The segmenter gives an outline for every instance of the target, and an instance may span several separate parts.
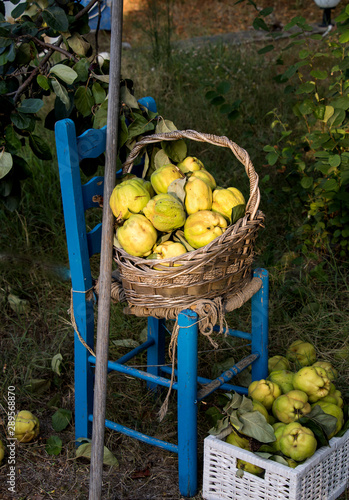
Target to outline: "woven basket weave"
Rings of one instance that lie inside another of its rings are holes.
[[[149,308],[170,307],[187,307],[192,303],[200,299],[212,299],[238,293],[251,279],[251,270],[254,246],[258,231],[264,221],[264,216],[258,209],[260,198],[257,175],[247,152],[226,137],[222,137],[186,130],[150,135],[140,140],[133,148],[123,166],[123,173],[129,173],[135,160],[144,147],[152,143],[182,139],[188,139],[200,142],[205,142],[222,147],[229,147],[238,160],[243,164],[250,183],[250,195],[247,203],[245,216],[227,228],[225,232],[206,246],[177,257],[164,260],[147,259],[131,256],[122,249],[114,246],[114,259],[118,266],[128,306],[137,306]]]

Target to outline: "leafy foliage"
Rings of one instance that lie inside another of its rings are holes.
[[[326,36],[309,35],[302,39],[297,38],[300,33],[304,35],[311,29],[302,17],[295,17],[284,29],[298,28],[291,42],[284,51],[299,44],[298,59],[275,78],[278,82],[285,85],[285,93],[294,96],[293,113],[297,120],[296,124],[284,123],[277,108],[270,112],[273,117],[272,127],[278,136],[276,144],[264,146],[268,164],[287,177],[291,186],[282,188],[302,208],[306,218],[296,232],[303,242],[302,251],[307,254],[313,247],[324,251],[329,245],[335,253],[343,257],[347,254],[349,242],[348,224],[349,220],[349,137],[348,131],[349,87],[348,77],[349,63],[349,10],[348,5],[337,19],[337,29]]]
[[[52,160],[53,153],[50,141],[37,132],[37,123],[42,121],[46,129],[52,131],[57,120],[70,117],[74,122],[79,135],[88,128],[102,128],[107,122],[109,71],[109,55],[105,53],[94,55],[91,45],[84,36],[89,32],[88,13],[97,0],[93,0],[84,8],[78,0],[42,0],[19,4],[10,12],[14,22],[9,23],[5,17],[4,1],[0,3],[0,198],[9,210],[15,210],[19,204],[21,192],[21,180],[33,174],[32,167],[22,154],[23,146],[28,144],[34,155],[43,160]],[[154,130],[154,114],[139,105],[133,94],[133,82],[128,79],[122,79],[120,97],[122,101],[119,128],[119,155],[124,159],[136,136]],[[98,167],[104,163],[104,157],[82,162],[81,167],[86,175],[93,175]]]

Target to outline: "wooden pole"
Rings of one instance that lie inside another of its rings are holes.
[[[113,249],[113,215],[109,206],[109,199],[115,184],[116,170],[119,105],[121,64],[122,30],[123,8],[123,0],[113,0],[111,7],[111,28],[109,89],[107,122],[106,155],[103,200],[103,215],[100,268],[97,331],[95,376],[93,420],[91,460],[90,477],[89,500],[101,500],[104,443],[107,373],[111,294],[112,253]]]

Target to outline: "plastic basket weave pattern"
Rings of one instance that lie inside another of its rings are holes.
[[[135,145],[123,167],[124,173],[130,172],[136,158],[148,144],[185,139],[209,143],[217,146],[229,148],[238,160],[243,164],[250,183],[250,193],[246,208],[246,214],[233,225],[229,226],[225,232],[208,245],[178,257],[161,261],[135,257],[128,254],[121,248],[114,247],[114,259],[118,266],[127,301],[129,305],[151,308],[164,307],[186,307],[197,299],[211,299],[239,292],[250,281],[255,242],[258,232],[264,221],[264,215],[258,209],[260,201],[260,193],[258,185],[258,176],[247,152],[227,138],[185,130],[146,136]]]
[[[241,500],[245,499],[272,500],[335,500],[349,485],[349,430],[343,437],[330,439],[330,447],[323,447],[318,449],[313,456],[294,469],[260,457],[253,453],[242,449],[225,442],[214,436],[208,436],[204,441],[204,459],[203,496],[204,500]],[[265,472],[263,479],[245,471],[243,476],[236,475],[237,469],[237,459],[242,459],[263,468]]]

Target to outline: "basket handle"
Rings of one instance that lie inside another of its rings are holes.
[[[174,141],[185,138],[200,142],[206,142],[218,146],[230,148],[237,159],[244,165],[246,173],[249,178],[250,184],[250,195],[246,207],[246,213],[250,214],[252,221],[258,209],[260,201],[260,191],[258,185],[259,177],[255,170],[248,153],[242,148],[224,136],[218,136],[210,134],[200,133],[193,130],[185,130],[181,131],[177,130],[169,132],[154,134],[143,137],[133,148],[123,166],[123,173],[128,173],[132,170],[133,163],[142,149],[146,145],[163,141]]]

